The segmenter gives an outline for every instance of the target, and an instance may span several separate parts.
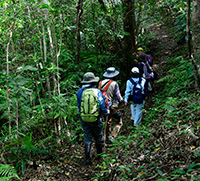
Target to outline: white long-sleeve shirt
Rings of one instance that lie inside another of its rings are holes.
[[[133,95],[133,91],[134,85],[130,80],[127,80],[125,94],[125,102],[128,103],[128,99],[130,95]],[[142,90],[142,94],[146,94],[144,93],[145,83],[146,81],[143,77],[141,82]],[[139,78],[130,78],[136,83],[140,82],[139,81]]]

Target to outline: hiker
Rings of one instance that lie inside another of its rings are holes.
[[[151,92],[153,91],[153,83],[154,75],[153,70],[149,64],[147,60],[146,62],[147,58],[146,56],[143,52],[142,54],[140,54],[138,58],[139,62],[138,66],[140,74],[142,75],[142,77],[146,79],[148,86],[148,91]]]
[[[148,62],[151,67],[153,66],[153,60],[152,56],[145,53],[143,48],[140,47],[137,49],[137,53],[134,52],[133,55],[135,55],[138,60],[139,55],[141,54],[145,54],[147,58]]]
[[[138,68],[137,67],[133,67],[131,71],[131,77],[128,81],[127,79],[125,94],[125,105],[126,107],[129,101],[131,104],[131,120],[134,120],[134,126],[138,125],[141,123],[142,117],[142,113],[144,106],[145,102],[145,98],[147,94],[147,90],[146,81],[141,75]]]
[[[106,143],[108,144],[112,143],[112,140],[116,138],[123,124],[122,122],[122,118],[121,113],[119,110],[119,103],[124,103],[124,100],[122,96],[121,95],[118,83],[115,80],[116,77],[119,73],[120,72],[116,70],[115,67],[109,67],[105,73],[102,75],[106,78],[104,80],[100,81],[99,86],[99,88],[102,92],[106,88],[106,91],[105,91],[107,95],[109,103],[110,114],[108,115],[108,119],[106,127]],[[112,127],[113,125],[113,129],[112,131]]]
[[[152,79],[151,80],[152,83],[155,79],[159,78],[158,77],[158,75],[157,70],[156,72],[153,66],[153,60],[152,56],[145,53],[143,48],[139,47],[137,50],[137,53],[133,53],[133,55],[137,58],[135,59],[139,59],[139,57],[141,54],[145,54],[146,56],[146,60],[147,58],[148,63],[152,70],[154,74],[154,78]]]
[[[95,77],[93,73],[92,72],[88,72],[86,73],[85,73],[82,81],[81,82],[82,86],[83,87],[78,90],[77,95],[77,101],[78,109],[82,126],[82,127],[84,131],[85,140],[84,138],[85,147],[86,165],[90,165],[92,163],[90,155],[91,147],[94,137],[97,153],[98,155],[102,153],[103,133],[103,125],[102,114],[103,112],[106,116],[109,112],[110,111],[106,108],[101,91],[96,88],[95,89],[96,84],[99,80],[99,77]]]

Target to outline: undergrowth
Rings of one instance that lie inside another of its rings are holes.
[[[167,63],[170,67],[169,74],[156,82],[157,86],[162,86],[163,88],[159,94],[155,96],[152,107],[149,111],[145,111],[145,116],[142,125],[137,127],[127,126],[129,134],[124,136],[119,136],[113,143],[112,147],[108,149],[107,153],[103,155],[104,159],[102,164],[97,166],[101,168],[101,172],[96,175],[92,180],[143,180],[150,179],[159,181],[176,180],[199,180],[200,164],[200,136],[199,132],[200,122],[200,92],[194,89],[194,81],[191,62],[180,57],[167,60]],[[128,120],[124,120],[124,122],[128,122]]]

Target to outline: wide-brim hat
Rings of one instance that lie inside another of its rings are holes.
[[[133,73],[139,73],[139,69],[137,67],[133,67],[131,71]]]
[[[118,75],[119,73],[119,71],[115,70],[115,67],[110,67],[106,69],[108,70],[102,75],[107,78],[112,78]]]
[[[83,84],[85,84],[97,82],[99,81],[99,77],[95,77],[94,74],[95,73],[90,72],[86,72],[88,73],[85,73],[83,77],[83,81],[80,82]]]

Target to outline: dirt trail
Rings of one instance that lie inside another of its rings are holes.
[[[62,148],[61,146],[59,155],[60,159],[58,160],[53,159],[48,163],[43,160],[37,170],[31,169],[32,168],[27,169],[27,173],[23,176],[25,176],[25,178],[21,180],[30,180],[34,181],[39,180],[58,180],[62,181],[71,180],[76,181],[89,180],[96,175],[100,169],[97,166],[98,162],[94,159],[93,166],[86,167],[84,163],[85,163],[84,152],[84,145],[81,141],[81,143],[77,145],[72,145],[68,147]],[[154,62],[154,68],[158,75],[158,79],[166,75],[167,73],[166,60],[172,58],[174,52],[175,52],[177,45],[169,35],[165,31],[165,27],[153,26],[149,30],[156,34],[156,40],[152,41],[150,47],[150,52],[146,52],[152,55]],[[125,107],[127,108],[122,108],[124,124],[121,131],[120,135],[127,135],[127,127],[131,125],[132,123],[129,118],[130,118],[130,107]],[[160,91],[161,87],[157,85],[155,80],[155,90],[148,99],[145,106],[147,108],[152,106],[152,97],[156,95]],[[92,148],[92,156],[95,157],[96,151],[94,145]]]
[[[155,35],[153,42],[151,42],[149,46],[150,50],[150,55],[152,55],[154,64],[153,67],[156,72],[158,75],[157,80],[155,80],[154,85],[154,91],[149,97],[144,108],[148,110],[149,107],[152,107],[152,97],[153,97],[159,93],[164,85],[163,86],[156,84],[156,81],[161,78],[167,75],[169,69],[166,64],[166,61],[176,56],[176,53],[178,46],[177,44],[171,35],[166,32],[166,30],[167,28],[163,26],[153,26],[149,28],[149,31],[153,32]]]

